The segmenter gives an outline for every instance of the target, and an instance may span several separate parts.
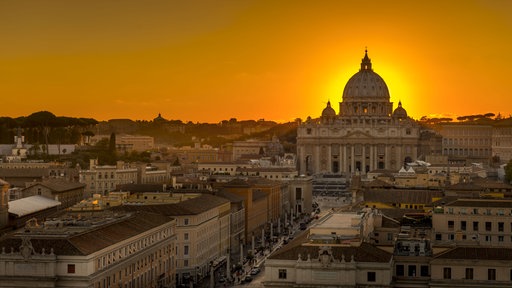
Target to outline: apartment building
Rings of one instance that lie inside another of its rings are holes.
[[[228,254],[230,235],[230,223],[231,209],[229,200],[209,194],[201,194],[201,195],[178,203],[170,204],[152,204],[140,205],[142,204],[130,205],[126,204],[121,206],[112,207],[112,211],[144,211],[176,218],[176,265],[177,283],[188,285],[193,283],[197,283],[207,275],[211,268],[210,264],[214,262],[218,263]]]
[[[480,162],[489,163],[490,159],[492,156],[492,139],[493,129],[491,125],[482,125],[459,123],[448,123],[444,124],[441,124],[435,127],[437,131],[442,137],[442,154],[448,156],[451,163],[464,163],[468,164],[474,162]]]
[[[512,280],[512,248],[482,247],[457,247],[436,255],[430,262],[431,275],[431,279],[428,287],[434,288],[449,287],[459,288],[474,287],[509,287]]]
[[[87,198],[92,196],[94,194],[106,195],[109,191],[115,190],[117,185],[126,184],[137,183],[138,176],[138,172],[137,168],[121,161],[118,161],[116,165],[98,165],[97,159],[91,159],[90,167],[89,170],[80,170],[80,182],[85,184],[85,194]]]
[[[53,199],[61,203],[61,208],[66,208],[76,204],[84,199],[84,190],[85,184],[81,183],[67,181],[63,179],[53,178],[55,179],[50,179],[39,182],[35,182],[27,183],[27,187],[22,190],[22,196],[27,197],[36,195],[40,195],[50,199]]]
[[[506,163],[512,159],[512,127],[509,123],[508,125],[497,125],[493,127],[492,140],[492,155],[498,157],[502,163]],[[510,123],[510,120],[506,121]]]
[[[164,185],[171,182],[171,174],[175,168],[169,163],[141,164],[132,164],[119,161],[114,165],[98,165],[97,159],[91,159],[89,170],[80,170],[80,182],[85,184],[85,193],[87,197],[97,194],[105,195],[109,192],[117,189],[119,185],[136,184],[157,184]]]
[[[48,220],[43,223],[38,223],[34,220],[28,222],[24,230],[0,241],[1,252],[0,257],[0,287],[92,287],[96,288],[119,287],[175,287],[176,268],[175,263],[176,220],[166,216],[143,212],[139,213],[117,214],[103,212],[89,215],[77,215],[69,214],[62,218]]]
[[[375,246],[363,241],[371,235],[375,218],[375,212],[371,209],[366,209],[360,213],[335,213],[329,216],[310,229],[309,235],[305,233],[299,238],[295,239],[285,247],[269,257],[265,263],[265,278],[264,283],[265,287],[392,287],[392,274],[393,268],[392,253],[380,249]]]
[[[441,206],[435,207],[432,217],[432,221],[434,237],[433,241],[434,245],[442,246],[459,245],[470,245],[492,247],[512,247],[512,200],[482,199],[459,199]]]
[[[248,181],[241,179],[235,179],[225,183],[221,183],[218,188],[222,190],[239,196],[243,198],[245,210],[245,221],[244,238],[247,243],[252,235],[260,232],[259,229],[263,228],[270,221],[268,217],[269,216],[268,207],[269,209],[268,201],[269,203],[268,196],[265,192],[257,189],[253,189],[251,185]]]

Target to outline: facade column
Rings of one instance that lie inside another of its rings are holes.
[[[343,145],[342,151],[343,154],[342,158],[343,156],[343,165],[342,163],[343,170],[344,172],[348,172],[347,153],[348,155],[347,149],[347,145]]]
[[[320,172],[320,145],[315,145],[315,146],[313,149],[313,155],[312,164],[314,168],[313,169],[313,173],[315,173],[315,174]]]
[[[361,144],[362,146],[362,160],[361,175],[366,175],[366,144]]]
[[[371,144],[373,145],[370,145],[370,171],[375,170],[377,166],[376,167],[374,159],[375,149],[376,151],[375,147],[375,144]]]
[[[355,146],[353,145],[351,145],[351,165],[350,163],[351,167],[352,173],[355,173],[355,158],[354,160],[355,152]]]
[[[384,163],[384,167],[385,169],[389,169],[391,168],[390,164],[389,157],[390,150],[388,145],[386,144],[385,143],[384,150],[384,155],[383,159]]]

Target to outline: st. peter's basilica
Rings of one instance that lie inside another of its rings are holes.
[[[385,82],[373,69],[371,61],[366,50],[360,70],[351,77],[345,86],[338,115],[328,102],[319,119],[309,119],[300,125],[297,132],[297,147],[300,173],[309,175],[321,173],[334,174],[357,173],[365,174],[369,171],[377,169],[385,169],[398,170],[404,163],[416,159],[420,132],[420,128],[414,120],[407,116],[407,113],[399,101],[397,108],[393,110],[393,104],[390,100],[389,90]]]

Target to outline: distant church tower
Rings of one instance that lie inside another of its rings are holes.
[[[8,222],[8,195],[9,183],[6,182],[0,179],[0,228],[7,226]]]

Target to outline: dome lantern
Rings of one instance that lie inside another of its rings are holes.
[[[362,58],[361,66],[361,70],[368,70],[373,71],[372,68],[372,66],[370,58],[369,58],[367,53],[367,49],[365,49],[365,55],[363,59]]]

